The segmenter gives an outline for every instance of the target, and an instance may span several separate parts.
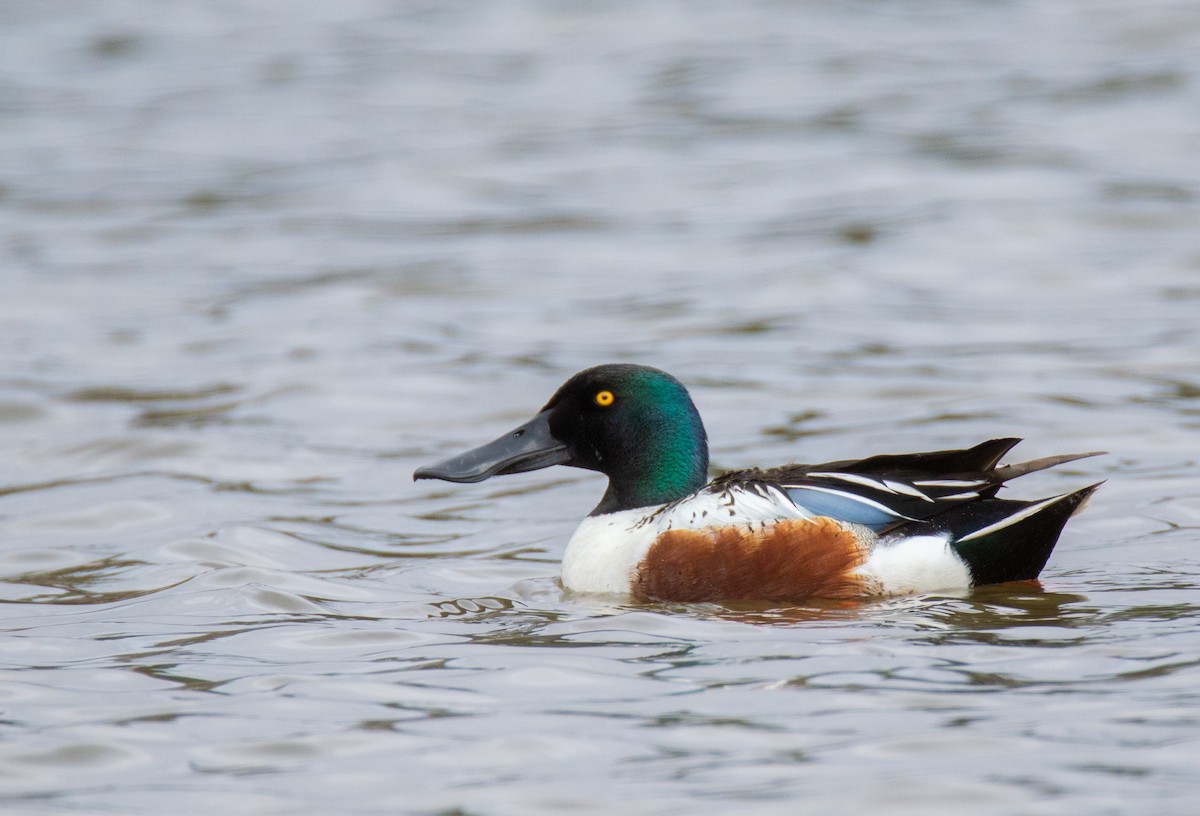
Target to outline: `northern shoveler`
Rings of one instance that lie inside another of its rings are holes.
[[[562,464],[601,472],[610,478],[606,494],[570,539],[562,562],[562,584],[572,591],[627,594],[639,599],[689,602],[866,598],[968,588],[976,585],[1037,578],[1068,519],[1100,484],[1033,502],[995,498],[1000,487],[1012,478],[1096,454],[1061,455],[997,467],[998,462],[1020,439],[992,439],[968,449],[874,456],[866,459],[728,472],[708,483],[708,443],[700,416],[683,384],[667,373],[645,366],[612,364],[587,369],[568,380],[532,420],[487,445],[418,469],[413,478],[470,482]]]

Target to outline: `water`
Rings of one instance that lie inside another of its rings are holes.
[[[5,813],[449,814],[680,813],[1193,814],[1200,789],[1200,493],[1196,480],[1200,432],[1200,9],[1193,3],[511,3],[42,2],[0,5],[0,598],[0,795]],[[1023,435],[1022,457],[1106,448],[1111,454],[1031,477],[1012,494],[1034,497],[1109,480],[1064,535],[1041,583],[844,607],[630,605],[564,594],[554,580],[565,539],[603,491],[597,476],[560,469],[463,486],[408,481],[415,466],[488,439],[524,420],[573,371],[603,361],[649,362],[687,381],[706,420],[718,469],[963,445],[994,436]]]

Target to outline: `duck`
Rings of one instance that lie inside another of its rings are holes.
[[[863,459],[729,471],[710,481],[707,433],[685,385],[665,371],[639,364],[604,364],[581,371],[566,381],[532,419],[489,443],[416,469],[412,478],[469,483],[561,465],[598,472],[608,477],[607,491],[568,541],[562,560],[560,584],[568,591],[624,596],[639,602],[703,603],[848,601],[966,590],[985,584],[1037,580],[1069,518],[1082,508],[1101,482],[1047,498],[1024,500],[997,498],[1000,488],[1017,477],[1102,453],[1066,454],[1001,466],[997,464],[1021,439],[998,437],[964,449],[876,455]]]

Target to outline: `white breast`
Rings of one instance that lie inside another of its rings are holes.
[[[568,543],[562,562],[561,581],[567,589],[583,592],[622,594],[629,593],[634,572],[658,534],[657,525],[637,524],[647,515],[644,508],[588,517],[583,520]]]

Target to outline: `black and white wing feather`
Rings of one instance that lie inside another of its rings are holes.
[[[880,533],[900,525],[928,518],[969,503],[992,498],[1005,482],[1024,474],[1095,454],[1076,454],[1051,457],[997,468],[998,460],[1021,440],[1014,438],[989,440],[969,449],[880,456],[814,465],[791,465],[773,469],[736,471],[722,475],[714,483],[756,483],[781,489],[801,509],[814,516],[825,516],[864,525]]]

